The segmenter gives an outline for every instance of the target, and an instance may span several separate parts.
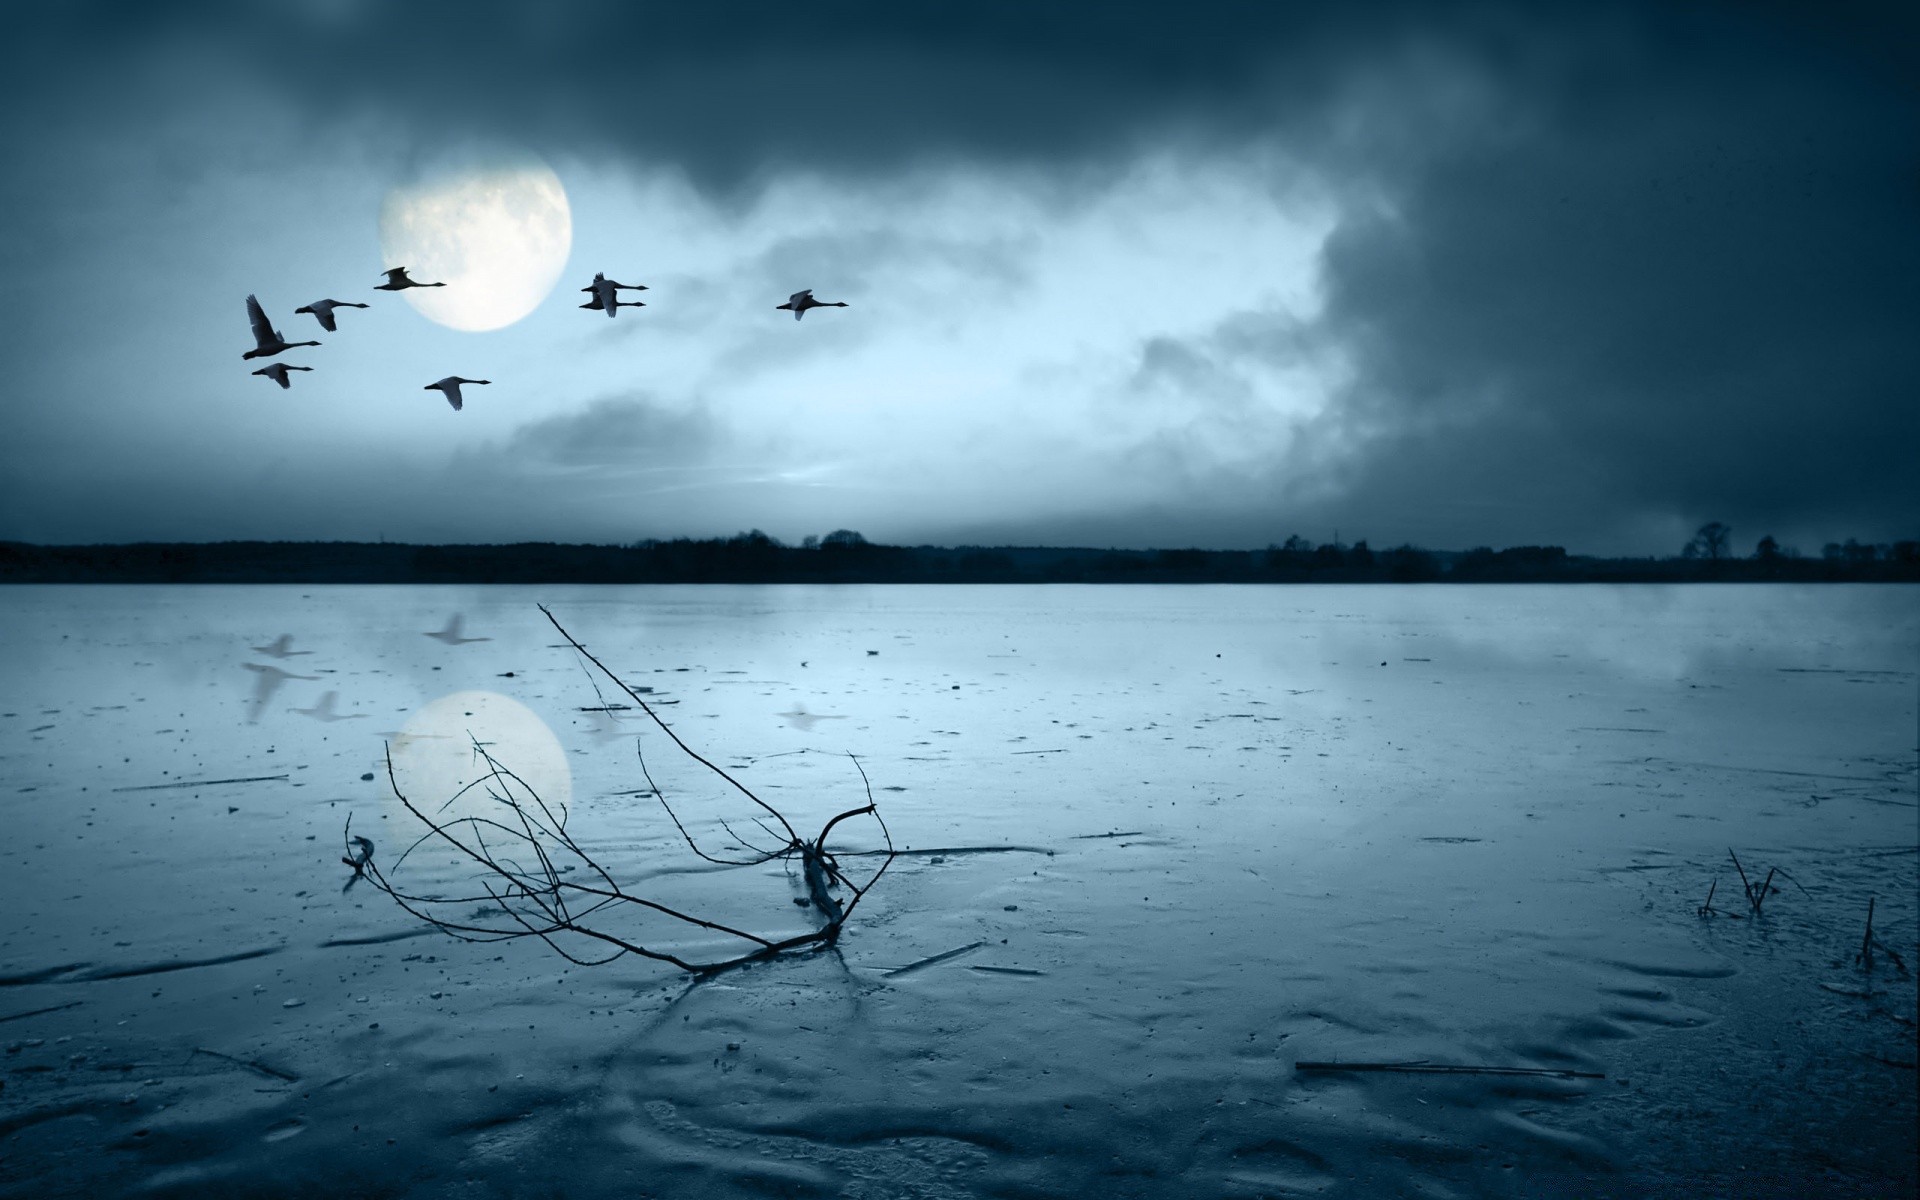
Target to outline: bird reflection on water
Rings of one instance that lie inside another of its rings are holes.
[[[295,674],[273,666],[251,663],[243,663],[244,668],[255,673],[257,677],[249,711],[248,724],[255,724],[274,695],[288,679],[315,680],[319,677]]]

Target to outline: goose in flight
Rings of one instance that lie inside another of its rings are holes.
[[[252,374],[266,377],[274,381],[283,389],[290,389],[289,371],[312,371],[313,367],[295,366],[278,362],[274,362],[265,367],[254,370]]]
[[[351,307],[363,309],[370,306],[363,303],[347,302],[330,299],[323,299],[295,309],[296,314],[309,314],[315,316],[322,328],[329,332],[338,332],[334,310],[340,307]]]
[[[618,290],[650,290],[644,285],[626,285],[607,279],[603,273],[596,272],[592,284],[580,290],[592,294],[589,302],[580,306],[587,309],[606,312],[609,318],[615,317],[618,307],[641,307],[645,304],[639,301],[625,302],[618,299]]]
[[[424,635],[430,637],[449,645],[455,645],[492,640],[485,637],[463,637],[463,614],[455,613],[450,618],[444,630],[428,632]]]
[[[846,302],[822,302],[815,299],[810,288],[792,294],[787,303],[777,306],[777,310],[789,310],[793,312],[796,321],[800,320],[806,311],[813,308],[828,307],[847,307]]]
[[[407,274],[407,269],[403,267],[384,270],[387,282],[380,285],[375,285],[375,290],[397,291],[419,287],[444,287],[445,283],[422,283],[412,280]]]
[[[287,342],[279,331],[273,328],[255,296],[250,294],[247,299],[247,309],[256,348],[243,354],[243,360],[273,357],[297,346],[317,346],[322,343],[315,341]]]
[[[337,691],[329,690],[323,694],[319,701],[311,708],[293,708],[289,710],[327,723],[363,718],[365,714],[356,713],[350,714],[341,714],[336,711],[338,696]]]
[[[297,656],[310,655],[311,651],[298,651],[291,649],[293,639],[291,634],[282,634],[274,641],[265,645],[252,647],[256,653],[282,659]]]
[[[467,379],[455,376],[450,376],[425,386],[422,390],[437,390],[441,391],[453,409],[459,412],[463,407],[463,399],[460,389],[462,384],[489,384],[490,381],[482,379]]]

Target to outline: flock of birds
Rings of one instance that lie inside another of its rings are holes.
[[[247,309],[256,348],[242,354],[243,360],[276,357],[295,348],[322,345],[318,340],[290,341],[272,325],[255,295],[247,296]],[[607,278],[597,271],[591,283],[580,291],[590,293],[590,299],[579,308],[604,312],[612,319],[619,308],[646,306],[642,300],[622,300],[619,293],[650,290],[644,285],[627,285]],[[368,304],[328,298],[295,308],[294,313],[312,315],[326,332],[338,332],[336,311],[343,308],[369,308]],[[439,390],[455,412],[463,409],[462,385],[488,385],[492,381],[451,375],[425,386],[422,390]],[[448,286],[443,282],[419,282],[410,277],[405,266],[385,270],[386,283],[375,285],[375,290],[397,292],[412,288],[434,288]],[[847,307],[845,302],[826,302],[815,299],[810,288],[792,294],[786,303],[775,306],[777,310],[791,311],[797,322],[810,308]],[[273,362],[251,373],[267,378],[288,390],[292,371],[313,371],[312,367]]]

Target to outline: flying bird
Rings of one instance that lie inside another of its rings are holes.
[[[327,332],[338,332],[334,310],[340,307],[368,308],[367,303],[347,302],[330,299],[323,299],[295,309],[296,314],[311,314]]]
[[[462,637],[463,623],[463,614],[455,613],[450,617],[447,625],[443,630],[428,632],[424,635],[450,645],[454,645],[491,640],[485,637]]]
[[[605,311],[610,319],[614,317],[619,307],[641,307],[645,304],[639,301],[625,302],[618,298],[618,290],[650,290],[644,285],[626,285],[607,279],[603,273],[597,272],[592,283],[580,291],[592,293],[589,302],[578,307],[598,311]]]
[[[602,299],[597,295],[592,300],[579,306],[584,309],[596,311],[606,311],[610,318],[615,315],[615,310],[621,307],[645,307],[644,302],[635,301],[627,302],[614,299],[611,304],[603,303]]]
[[[361,718],[366,714],[341,714],[336,711],[338,695],[337,691],[328,690],[312,708],[292,708],[288,710],[328,723]]]
[[[482,379],[467,379],[455,376],[450,376],[425,386],[422,390],[437,390],[441,391],[453,409],[459,412],[463,407],[463,398],[460,390],[461,384],[489,384],[490,381]]]
[[[407,274],[407,269],[403,267],[384,270],[388,282],[375,286],[375,290],[397,291],[419,287],[444,287],[445,283],[422,283],[412,280]]]
[[[243,353],[243,360],[272,357],[298,346],[320,346],[320,341],[287,342],[279,331],[273,328],[255,296],[250,294],[247,299],[247,307],[252,333],[256,342],[256,349]]]
[[[288,679],[315,680],[318,676],[303,676],[285,671],[277,667],[252,663],[243,663],[244,668],[255,673],[257,677],[247,722],[256,723],[272,697]]]
[[[808,309],[824,307],[847,307],[846,302],[822,302],[815,299],[810,288],[791,294],[788,303],[776,306],[777,310],[789,310],[793,312],[796,321],[800,320]]]
[[[313,371],[311,367],[297,366],[276,362],[255,370],[251,374],[266,377],[277,383],[283,390],[290,388],[289,371]]]
[[[257,653],[280,659],[296,656],[309,655],[311,651],[296,651],[290,648],[293,640],[291,634],[283,634],[267,645],[251,647]]]

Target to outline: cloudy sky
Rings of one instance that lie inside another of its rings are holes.
[[[1895,4],[469,3],[455,6],[308,0],[274,4],[50,5],[13,11],[0,45],[0,536],[35,541],[244,538],[627,541],[758,528],[790,540],[840,527],[895,541],[1258,546],[1299,534],[1452,547],[1553,542],[1595,553],[1671,553],[1705,520],[1726,520],[1743,553],[1762,533],[1807,548],[1920,535],[1920,63],[1914,21]],[[410,201],[480,172],[558,179],[566,225],[509,210],[490,226],[525,295],[436,298],[471,313],[553,288],[522,320],[482,333],[440,323],[373,287],[406,214],[430,243],[438,209]],[[242,363],[250,292],[291,339],[321,338],[285,393]],[[615,320],[574,307],[596,269],[649,289]],[[372,303],[330,334],[291,310],[322,296]],[[456,413],[424,385],[449,373],[493,380]],[[848,307],[812,313],[802,323],[773,307],[808,286]]]

